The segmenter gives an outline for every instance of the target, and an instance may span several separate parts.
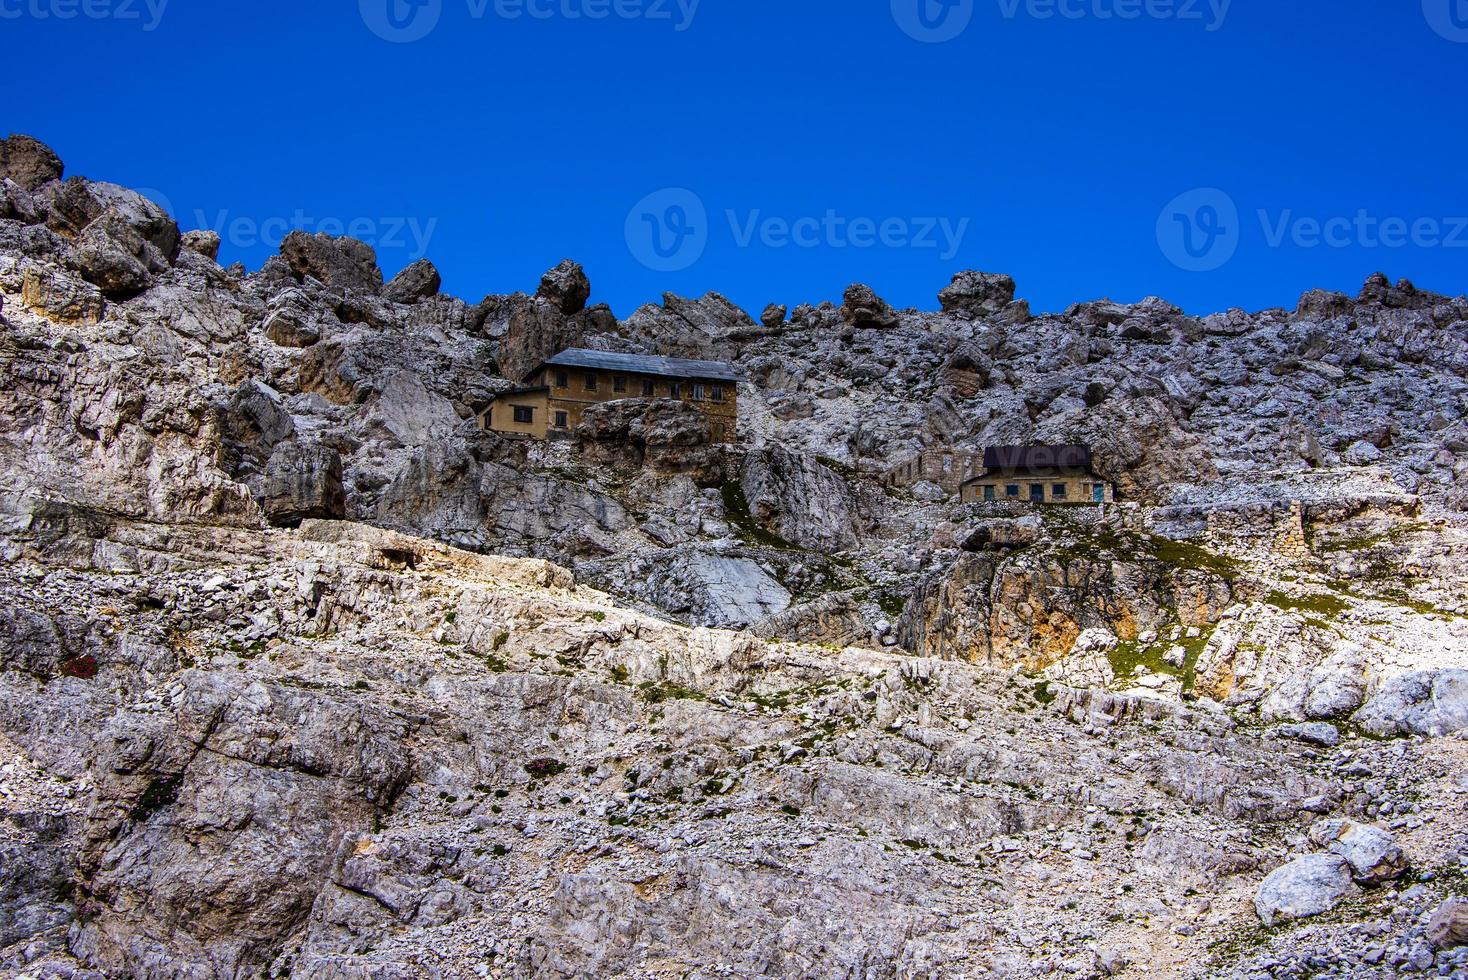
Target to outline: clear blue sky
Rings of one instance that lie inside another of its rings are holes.
[[[1107,295],[1127,302],[1155,292],[1194,312],[1288,305],[1312,285],[1354,292],[1374,269],[1455,295],[1467,288],[1468,209],[1468,0],[1234,0],[1220,19],[1217,0],[963,0],[943,17],[942,0],[877,0],[700,0],[620,0],[404,0],[390,22],[385,0],[166,0],[105,0],[0,0],[7,55],[0,68],[8,103],[0,131],[30,132],[54,145],[73,173],[153,190],[187,226],[225,226],[224,260],[259,267],[286,223],[356,222],[390,276],[422,251],[442,270],[446,289],[467,298],[534,287],[541,272],[565,256],[585,263],[598,300],[624,315],[667,290],[693,296],[715,288],[756,313],[768,302],[837,301],[848,282],[867,281],[897,306],[936,307],[935,293],[960,268],[1010,272],[1038,311]],[[1416,223],[1398,247],[1383,246],[1373,221]],[[665,263],[646,244],[660,221],[665,245],[686,245]],[[1300,219],[1340,219],[1324,245]],[[1222,190],[1184,198],[1180,216],[1163,212],[1176,197],[1201,187]],[[422,39],[393,44],[373,31],[400,37],[433,26]],[[769,218],[792,223],[802,244],[793,244]]]

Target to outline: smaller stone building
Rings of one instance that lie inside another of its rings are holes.
[[[1090,504],[1111,502],[1114,498],[1114,487],[1096,475],[1092,468],[1092,454],[1087,446],[1038,446],[991,447],[985,450],[982,473],[963,483],[961,498],[963,503],[1010,502],[1045,504]]]
[[[671,399],[695,405],[708,418],[711,443],[733,443],[737,436],[737,375],[728,363],[574,349],[555,355],[530,373],[528,385],[497,395],[480,416],[481,428],[506,435],[540,440],[571,436],[588,407],[605,402],[629,399]]]

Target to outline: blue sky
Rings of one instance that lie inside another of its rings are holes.
[[[1157,293],[1194,312],[1289,305],[1314,285],[1352,292],[1376,269],[1451,295],[1468,289],[1468,0],[553,0],[0,0],[7,52],[0,75],[10,96],[0,130],[31,133],[54,145],[73,173],[150,189],[189,227],[214,227],[225,235],[222,259],[259,267],[287,227],[354,232],[376,244],[387,275],[424,254],[442,270],[446,289],[467,298],[534,287],[541,272],[565,256],[585,263],[598,300],[624,315],[668,290],[690,296],[717,289],[756,314],[767,303],[837,301],[848,282],[867,281],[896,306],[936,307],[935,293],[961,268],[1009,272],[1038,311],[1107,295],[1126,302]]]

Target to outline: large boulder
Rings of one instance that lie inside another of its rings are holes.
[[[340,519],[347,514],[342,479],[342,461],[337,450],[321,446],[304,446],[289,442],[280,444],[271,455],[266,467],[262,506],[270,522],[278,526],[297,526],[305,519]]]
[[[1402,735],[1442,736],[1468,728],[1468,670],[1446,669],[1410,672],[1388,680],[1353,718],[1356,723],[1371,734],[1383,737]]]
[[[1435,949],[1444,950],[1468,945],[1468,900],[1460,898],[1450,898],[1442,903],[1432,914],[1427,925],[1425,934],[1428,941]]]
[[[846,322],[857,328],[888,328],[896,326],[899,321],[899,316],[888,303],[876,294],[870,286],[858,283],[850,286],[845,292],[841,313]]]
[[[60,158],[50,147],[28,135],[14,134],[0,142],[0,178],[8,178],[27,191],[33,191],[52,181],[61,179],[64,171],[64,165]]]
[[[1265,926],[1270,927],[1290,921],[1316,916],[1331,910],[1355,889],[1350,866],[1344,857],[1333,854],[1316,854],[1299,858],[1274,871],[1264,879],[1255,897],[1256,912]]]
[[[281,242],[280,253],[294,275],[299,278],[310,276],[327,285],[350,290],[377,292],[383,285],[383,277],[374,250],[370,245],[352,238],[294,231]]]
[[[438,294],[442,283],[441,277],[433,263],[426,259],[421,259],[404,269],[383,288],[382,296],[389,301],[405,304],[411,304]]]
[[[217,232],[205,230],[194,230],[183,234],[180,243],[183,249],[213,261],[217,261],[221,245],[221,237]]]
[[[551,303],[565,315],[574,315],[584,309],[591,293],[591,285],[582,266],[567,258],[543,275],[537,294]]]
[[[1310,838],[1316,845],[1344,858],[1350,865],[1352,876],[1357,883],[1368,886],[1379,885],[1398,878],[1405,874],[1408,865],[1406,857],[1391,834],[1377,827],[1343,819],[1327,819],[1316,822],[1310,829]]]
[[[941,290],[938,297],[944,313],[964,313],[978,318],[999,314],[1015,300],[1016,282],[1008,275],[966,270],[955,275],[952,282]]]

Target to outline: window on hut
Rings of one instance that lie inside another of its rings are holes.
[[[627,378],[624,376],[614,376],[613,381],[614,392],[621,393],[627,392],[628,388]]]
[[[568,413],[564,411],[557,411],[554,416],[555,420],[555,427],[559,429],[564,429],[568,428]]]
[[[525,406],[514,406],[513,412],[514,422],[518,424],[532,424],[534,419],[534,411],[533,407]]]
[[[598,388],[598,379],[595,373],[587,372],[584,377],[584,387],[587,392],[595,392]]]

